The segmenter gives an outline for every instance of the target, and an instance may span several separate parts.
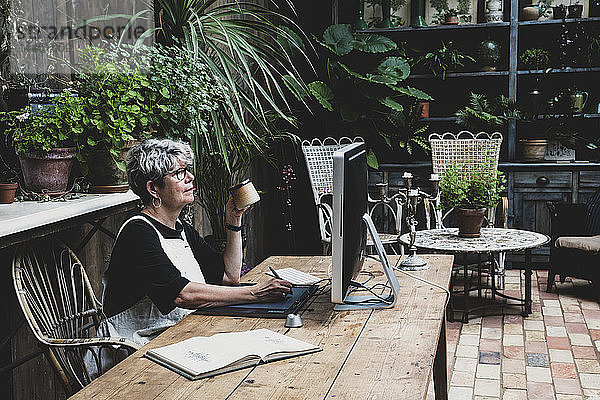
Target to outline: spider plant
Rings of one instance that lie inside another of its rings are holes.
[[[221,107],[211,113],[211,129],[208,134],[200,131],[190,139],[195,152],[200,201],[207,212],[215,236],[221,238],[225,236],[223,212],[228,193],[227,188],[245,174],[254,156],[265,155],[270,143],[280,135],[273,122],[273,116],[294,125],[295,121],[290,112],[292,99],[303,102],[301,94],[307,91],[296,65],[299,58],[309,63],[304,44],[306,38],[301,30],[286,13],[295,11],[290,0],[269,0],[265,6],[234,0],[225,3],[221,0],[157,0],[158,15],[161,25],[157,35],[157,40],[183,46],[192,51],[199,61],[205,63],[225,88],[228,95]]]

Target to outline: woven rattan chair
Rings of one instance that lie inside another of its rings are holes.
[[[44,353],[64,384],[66,392],[72,394],[91,382],[93,378],[103,373],[107,365],[111,365],[121,360],[139,348],[137,344],[123,338],[93,337],[103,317],[101,305],[95,296],[84,268],[76,256],[68,247],[50,239],[32,241],[17,247],[13,260],[12,274],[15,291],[26,320],[36,338],[44,349]]]
[[[331,235],[333,211],[332,210],[333,186],[333,153],[343,147],[354,142],[363,142],[363,139],[359,137],[352,139],[347,137],[343,137],[338,140],[328,137],[323,140],[316,138],[309,141],[305,139],[302,143],[302,149],[306,163],[315,203],[318,213],[319,226],[324,255],[330,252],[331,241]],[[391,234],[381,233],[380,236],[384,245],[392,245],[398,243],[398,238],[397,231]],[[367,245],[372,248],[373,244],[369,238]],[[392,209],[394,217],[397,215],[397,210]],[[376,203],[376,202],[369,199],[369,203]],[[398,222],[393,225],[399,226]]]

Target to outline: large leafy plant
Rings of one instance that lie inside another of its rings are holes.
[[[131,54],[125,48],[113,47],[108,50],[98,47],[86,47],[80,54],[82,62],[78,69],[76,87],[81,99],[81,106],[85,111],[82,116],[83,129],[81,138],[78,142],[78,159],[86,172],[88,162],[93,162],[98,155],[108,153],[120,169],[124,171],[124,162],[117,160],[122,149],[127,142],[149,136],[156,121],[152,103],[145,96],[149,82],[143,67],[130,61]]]
[[[466,208],[485,208],[494,207],[498,204],[501,194],[505,187],[505,178],[502,172],[497,170],[492,160],[488,160],[480,165],[469,167],[463,164],[455,164],[446,170],[440,182],[440,198],[442,209],[450,209],[455,207]]]
[[[416,102],[420,100],[433,100],[428,94],[416,88],[406,85],[405,81],[410,74],[410,65],[406,56],[394,41],[381,35],[357,33],[347,24],[329,26],[325,31],[322,40],[316,40],[328,52],[326,81],[320,80],[312,82],[308,85],[310,93],[320,104],[323,108],[336,113],[339,119],[339,130],[367,138],[372,137],[373,133],[377,134],[392,148],[402,148],[411,154],[415,145],[427,150],[428,146],[424,133],[427,127],[422,124],[416,124]],[[368,157],[368,164],[377,169],[377,157],[371,148]]]
[[[255,155],[266,155],[270,144],[280,134],[273,123],[274,117],[292,124],[296,123],[289,113],[290,108],[289,99],[307,90],[294,64],[300,59],[308,60],[303,45],[303,33],[283,9],[294,9],[290,0],[269,1],[266,6],[238,1],[223,2],[216,0],[158,0],[156,4],[161,25],[156,39],[175,46],[181,46],[190,51],[194,58],[203,63],[223,87],[227,94],[217,109],[210,111],[210,129],[204,131],[197,126],[191,142],[194,149],[201,204],[207,212],[214,235],[219,238],[225,238],[224,219],[224,206],[228,196],[228,188],[244,175]]]

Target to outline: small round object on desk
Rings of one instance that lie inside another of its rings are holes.
[[[290,313],[287,316],[285,324],[285,327],[290,328],[298,328],[303,326],[303,323],[301,319],[300,315]]]

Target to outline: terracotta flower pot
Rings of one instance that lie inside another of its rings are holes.
[[[18,183],[14,182],[16,183],[0,183],[0,204],[9,204],[13,203],[18,185]]]
[[[87,178],[90,183],[90,192],[95,193],[119,193],[126,192],[129,188],[126,173],[118,168],[113,158],[107,150],[99,149],[92,153],[88,160],[88,171]],[[126,155],[129,150],[137,141],[133,140],[127,142],[123,147],[118,158],[119,161],[125,161]]]
[[[419,101],[418,106],[420,109],[420,117],[423,118],[429,118],[429,102],[420,102]]]
[[[469,237],[471,238],[478,237],[482,234],[480,232],[484,218],[486,210],[486,208],[473,209],[467,208],[457,208],[455,212],[456,214],[456,219],[459,231],[459,236],[464,237]]]
[[[66,192],[72,166],[75,159],[76,151],[75,147],[68,148],[56,148],[52,149],[44,156],[29,154],[20,154],[19,159],[24,180],[25,189],[38,193],[57,194]]]
[[[458,16],[454,15],[446,15],[445,17],[444,24],[451,25],[455,25],[459,24],[459,21]]]

